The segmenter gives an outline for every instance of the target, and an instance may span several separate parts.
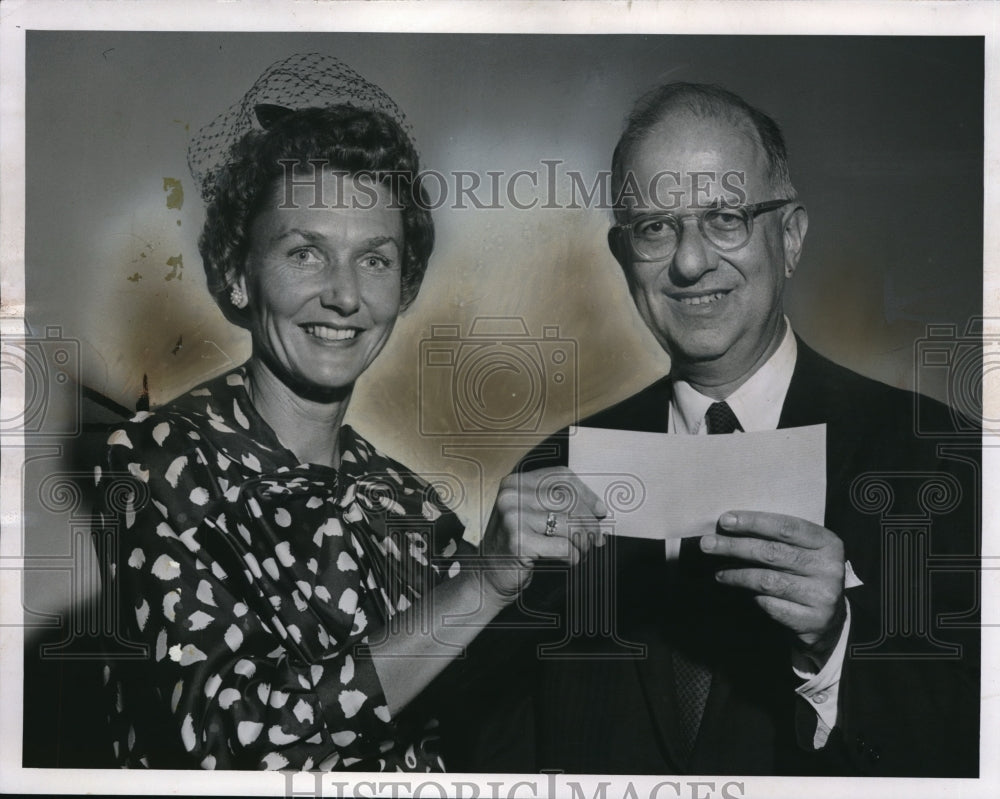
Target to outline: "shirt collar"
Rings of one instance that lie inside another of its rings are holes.
[[[760,431],[777,429],[783,403],[789,387],[797,356],[797,344],[789,322],[785,317],[785,332],[779,347],[755,373],[733,393],[725,399],[737,417],[744,431]],[[673,391],[670,404],[669,429],[671,433],[692,434],[705,434],[705,414],[708,408],[715,400],[700,393],[684,380],[675,380],[673,386]]]

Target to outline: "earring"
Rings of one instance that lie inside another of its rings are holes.
[[[242,288],[238,284],[234,284],[231,288],[230,293],[230,300],[232,305],[239,309],[244,309],[247,305],[247,298]]]

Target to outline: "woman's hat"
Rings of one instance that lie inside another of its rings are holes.
[[[212,199],[218,174],[229,158],[232,147],[251,129],[267,129],[282,116],[294,110],[343,104],[383,112],[394,120],[409,134],[409,128],[404,115],[395,102],[378,86],[368,81],[337,58],[319,53],[297,54],[274,63],[265,70],[241,100],[200,130],[191,140],[188,150],[188,165],[206,204]]]

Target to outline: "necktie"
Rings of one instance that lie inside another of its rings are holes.
[[[711,404],[707,410],[705,416],[708,434],[726,434],[744,430],[727,402],[722,401]]]
[[[692,659],[682,649],[674,648],[672,655],[678,704],[682,751],[685,759],[689,758],[696,738],[711,685],[711,672],[703,665]],[[705,416],[708,435],[731,433],[743,429],[727,402],[716,402],[709,406]],[[686,556],[689,561],[699,557],[701,553],[697,548],[697,538],[683,539],[681,553],[682,560]]]

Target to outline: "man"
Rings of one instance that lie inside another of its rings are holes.
[[[726,90],[693,84],[667,84],[640,100],[613,155],[616,224],[607,237],[640,315],[671,359],[670,375],[581,424],[606,428],[695,435],[826,424],[828,492],[825,525],[745,508],[719,518],[718,533],[665,548],[661,541],[614,537],[575,581],[592,600],[605,601],[614,627],[580,632],[579,600],[561,608],[562,627],[534,660],[530,677],[515,688],[522,702],[502,701],[498,716],[489,721],[476,766],[488,770],[558,770],[589,773],[976,775],[978,771],[977,583],[972,572],[928,576],[922,560],[913,569],[883,523],[886,513],[929,519],[924,496],[906,496],[907,477],[919,476],[958,488],[959,500],[936,509],[928,551],[945,560],[977,552],[978,454],[949,459],[937,441],[915,435],[914,396],[861,377],[822,358],[795,336],[783,311],[783,293],[800,260],[809,218],[790,181],[782,135],[774,121]],[[557,437],[525,459],[525,469],[566,461],[567,439]],[[879,482],[901,486],[881,516],[863,494]],[[942,430],[951,422],[947,408],[922,401]],[[537,574],[534,586],[538,608],[549,581]],[[919,632],[896,623],[899,616],[918,619]],[[967,623],[944,628],[945,612]]]

